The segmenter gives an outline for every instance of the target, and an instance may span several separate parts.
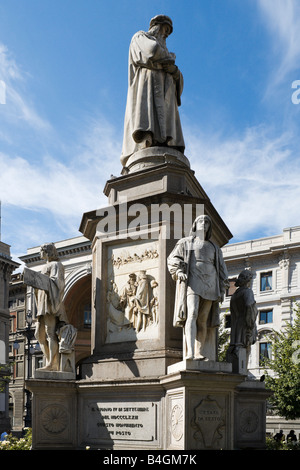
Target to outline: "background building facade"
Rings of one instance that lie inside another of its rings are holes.
[[[5,377],[7,376],[10,371],[7,368],[9,360],[9,337],[10,319],[8,306],[9,292],[9,283],[14,270],[19,267],[19,264],[12,261],[10,254],[10,246],[0,241],[0,433],[10,428],[9,411],[9,405],[8,382],[6,383]]]
[[[25,380],[32,376],[34,370],[43,366],[43,357],[39,345],[33,336],[29,352],[28,350],[26,334],[28,327],[25,316],[30,312],[33,317],[33,322],[30,328],[34,333],[36,308],[33,289],[23,284],[22,276],[20,273],[13,275],[10,283],[9,298],[10,326],[9,344],[10,358],[13,364],[13,372],[9,387],[10,416],[12,428],[16,433],[24,428],[24,419],[26,412],[26,402],[27,398],[24,388]],[[65,287],[64,302],[69,322],[78,329],[75,347],[75,359],[77,366],[84,357],[90,356],[91,332],[91,251],[90,242],[83,237],[74,238],[55,243],[60,259],[65,269]],[[39,272],[45,262],[40,257],[40,246],[28,249],[27,254],[19,258],[27,267]]]
[[[253,275],[252,288],[258,308],[257,328],[258,332],[257,342],[252,346],[249,361],[249,373],[256,378],[260,378],[265,373],[262,364],[262,358],[272,355],[270,336],[273,330],[279,331],[283,329],[287,322],[293,322],[295,304],[300,301],[300,227],[285,228],[282,234],[259,239],[229,244],[222,248],[224,259],[229,273],[230,285],[222,307],[222,312],[224,316],[224,325],[230,329],[230,298],[236,288],[234,284],[240,272],[245,269],[250,269]],[[300,421],[291,423],[279,418],[270,411],[267,418],[267,431],[272,433],[280,428],[287,434],[291,428],[297,430],[299,440],[300,432]]]

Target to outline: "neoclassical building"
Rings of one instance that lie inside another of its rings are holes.
[[[258,379],[265,373],[262,364],[262,358],[272,354],[269,336],[273,330],[280,331],[285,326],[286,322],[292,322],[293,318],[295,303],[300,301],[300,226],[283,229],[282,234],[258,239],[228,244],[222,249],[225,262],[229,273],[230,287],[221,309],[224,316],[224,322],[226,327],[230,328],[230,298],[236,288],[234,284],[240,272],[245,269],[250,269],[253,274],[252,289],[254,293],[258,310],[257,327],[258,333],[257,342],[252,346],[249,361],[249,372]],[[267,431],[273,432],[281,427],[287,434],[291,428],[291,423],[279,419],[274,415],[267,418]],[[297,429],[298,439],[300,431],[300,421],[292,424],[292,429]]]
[[[0,367],[0,433],[10,428],[9,413],[9,405],[8,384],[5,379],[8,374],[7,368],[9,360],[9,352],[8,348],[9,340],[9,326],[10,318],[8,305],[9,293],[9,285],[13,271],[20,266],[19,264],[13,261],[10,255],[10,246],[0,241]]]

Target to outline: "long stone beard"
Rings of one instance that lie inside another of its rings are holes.
[[[160,45],[163,49],[168,50],[167,47],[166,42],[166,38],[165,38],[161,35],[160,34],[156,36],[156,38]]]
[[[160,28],[161,27],[157,26],[150,29],[152,30],[148,31],[154,36],[161,47],[168,52],[167,46],[166,43],[166,38],[162,36],[161,31],[160,33]]]

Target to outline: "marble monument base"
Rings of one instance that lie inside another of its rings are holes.
[[[165,397],[166,429],[166,448],[172,450],[215,450],[264,449],[266,433],[266,400],[269,395],[265,388],[264,384],[256,381],[248,381],[245,375],[230,372],[232,365],[227,363],[208,361],[192,361],[188,360],[173,365],[168,368],[168,375],[160,380],[166,392]]]
[[[265,444],[266,399],[269,395],[263,383],[247,380],[244,375],[231,373],[231,364],[211,361],[206,362],[188,360],[169,366],[167,374],[159,377],[142,377],[93,381],[88,378],[70,381],[31,379],[26,384],[33,394],[33,450],[58,449],[84,449],[88,447],[93,449],[132,450],[210,450],[263,449]]]

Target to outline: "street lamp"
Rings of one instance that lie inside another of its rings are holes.
[[[32,314],[30,310],[28,310],[26,317],[26,321],[27,327],[23,330],[23,334],[27,339],[27,379],[31,378],[30,377],[31,352],[31,340],[32,340],[34,336],[34,332],[31,328],[33,320]],[[25,403],[26,412],[24,420],[25,427],[31,427],[31,394],[29,390],[25,389],[26,397],[26,405]]]

